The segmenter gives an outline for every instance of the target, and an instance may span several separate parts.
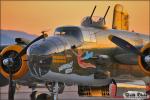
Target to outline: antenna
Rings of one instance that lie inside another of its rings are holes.
[[[90,18],[91,23],[92,21],[92,17],[95,11],[96,7],[96,4],[92,12]]]
[[[107,10],[103,18],[104,22],[105,25],[106,23],[105,19],[110,8],[110,6],[108,6]]]

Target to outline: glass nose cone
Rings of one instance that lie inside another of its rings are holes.
[[[52,43],[48,43],[45,41],[40,41],[30,46],[27,52],[28,61],[28,65],[30,69],[30,71],[31,71],[33,75],[35,75],[39,77],[47,73],[50,69],[52,62],[52,57],[50,53],[50,51],[53,51],[50,49],[54,47],[50,44]]]

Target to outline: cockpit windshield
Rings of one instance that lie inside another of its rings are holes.
[[[83,38],[82,37],[82,33],[79,27],[71,26],[67,27],[60,27],[55,30],[55,35],[66,36],[73,37],[77,39],[78,40],[82,40]]]

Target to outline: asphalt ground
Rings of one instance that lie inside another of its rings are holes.
[[[143,88],[139,88],[138,86],[134,88],[135,87],[130,88],[132,87],[126,88],[122,87],[118,87],[117,97],[113,98],[107,97],[79,97],[78,94],[78,90],[77,86],[68,86],[70,87],[65,87],[63,94],[59,94],[58,99],[59,100],[123,100],[123,93],[130,91],[136,91],[145,92],[145,89]],[[32,91],[32,90],[27,87],[23,86],[19,87],[16,91],[15,98],[15,100],[30,100],[30,95]],[[8,97],[8,86],[4,87],[1,87],[0,90],[0,100],[9,100],[7,99]],[[47,92],[49,91],[45,88],[37,88],[36,90],[41,93],[46,92]]]

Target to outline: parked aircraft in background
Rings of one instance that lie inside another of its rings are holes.
[[[117,4],[114,9],[114,15],[112,29],[107,29],[105,19],[107,15],[108,11],[110,7],[107,8],[106,14],[102,17],[98,18],[97,21],[92,20],[93,15],[96,8],[96,5],[91,15],[84,18],[80,26],[64,26],[56,28],[53,36],[49,37],[44,33],[30,42],[26,42],[27,40],[21,38],[17,40],[22,44],[17,44],[8,46],[2,50],[1,55],[1,64],[0,71],[3,76],[9,79],[9,100],[12,100],[14,97],[15,87],[14,83],[16,83],[29,86],[33,88],[38,84],[45,84],[46,88],[49,90],[50,94],[41,94],[35,99],[40,98],[50,98],[53,100],[57,100],[58,94],[63,92],[64,87],[70,85],[78,84],[78,92],[79,96],[107,96],[116,97],[117,87],[116,83],[129,82],[133,82],[139,80],[143,80],[147,86],[150,84],[150,47],[149,36],[142,34],[128,31],[128,14],[124,12],[123,7]],[[34,97],[35,92],[31,93]],[[120,12],[120,6],[122,9]]]

